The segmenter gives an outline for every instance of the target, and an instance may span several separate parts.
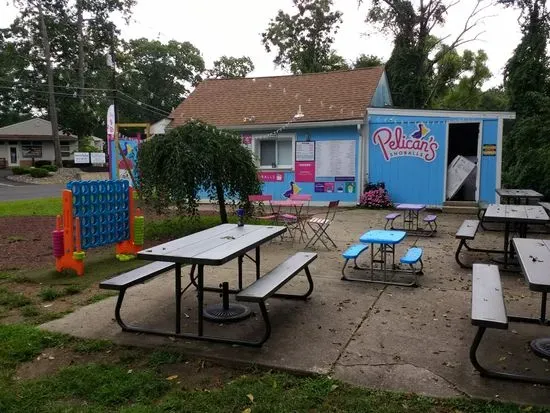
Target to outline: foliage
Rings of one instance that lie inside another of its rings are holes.
[[[34,166],[37,167],[51,166],[52,164],[52,162],[48,160],[38,160],[34,162]]]
[[[55,216],[62,213],[62,207],[61,196],[54,198],[42,198],[30,200],[21,200],[0,202],[0,217],[19,216]]]
[[[39,168],[32,168],[30,171],[30,176],[36,178],[41,178],[46,177],[49,175],[49,171],[45,169]]]
[[[342,13],[338,11],[331,11],[333,0],[292,0],[297,11],[296,15],[290,15],[280,10],[275,18],[271,20],[266,31],[262,35],[262,42],[267,52],[276,51],[274,63],[284,68],[288,68],[294,74],[321,72],[343,69],[349,67],[344,59],[336,54],[332,48],[334,37],[338,30],[341,22]]]
[[[78,151],[81,152],[96,152],[97,150],[94,144],[93,139],[91,136],[84,136],[78,139]]]
[[[49,172],[56,172],[58,169],[56,165],[45,165],[41,167],[41,168]]]
[[[31,168],[27,167],[12,167],[11,169],[13,174],[16,175],[20,175],[29,174],[31,170]]]
[[[450,8],[458,2],[446,2],[442,0],[430,0],[418,2],[411,0],[373,0],[367,16],[367,22],[394,36],[394,47],[386,68],[393,97],[394,105],[411,108],[421,108],[429,106],[431,98],[437,94],[435,88],[444,83],[445,79],[437,80],[437,65],[459,46],[471,40],[465,38],[476,26],[480,20],[479,16],[485,8],[481,4],[484,0],[477,0],[474,9],[464,23],[463,29],[451,43],[443,44],[444,38],[436,38],[432,32],[444,25]]]
[[[199,121],[191,121],[182,126],[171,130],[164,136],[156,138],[142,144],[138,156],[138,164],[142,193],[145,199],[161,210],[172,204],[195,217],[198,212],[198,196],[201,189],[207,192],[211,200],[217,200],[220,210],[221,221],[227,223],[226,200],[246,203],[249,194],[259,193],[260,184],[257,175],[257,168],[250,151],[241,144],[241,139],[238,135],[225,132]]]
[[[384,62],[378,56],[361,54],[362,55],[358,56],[353,64],[353,68],[357,69],[358,68],[366,68],[379,66],[384,64]]]
[[[550,71],[547,47],[549,36],[549,17],[544,0],[526,0],[502,1],[505,5],[518,6],[522,9],[522,30],[523,36],[513,55],[507,63],[505,70],[505,85],[510,101],[510,107],[517,112],[517,120],[511,132],[504,141],[503,160],[503,180],[505,185],[536,190],[544,194],[546,198],[550,197],[550,165],[548,161],[550,154],[550,144],[548,140],[550,133]]]
[[[204,62],[199,50],[189,42],[179,42],[174,40],[164,43],[157,40],[142,38],[121,43],[121,48],[117,56],[117,64],[121,72],[118,78],[118,86],[122,93],[119,96],[119,114],[121,122],[133,122],[158,120],[166,116],[170,110],[180,104],[190,91],[201,79],[200,75],[205,69]]]
[[[375,184],[369,183],[365,185],[364,193],[361,195],[359,205],[363,207],[370,208],[388,208],[393,206],[389,196],[388,192],[385,188],[384,183],[379,183]]]
[[[248,74],[254,70],[254,65],[251,59],[247,56],[237,57],[230,57],[223,55],[218,60],[214,61],[213,68],[207,72],[207,77],[219,79],[223,78],[244,78]]]

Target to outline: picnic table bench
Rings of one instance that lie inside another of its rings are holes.
[[[466,264],[461,261],[460,256],[463,247],[469,252],[496,253],[502,253],[505,251],[501,250],[475,248],[469,245],[468,245],[467,241],[472,241],[474,240],[479,228],[481,225],[481,221],[473,219],[468,219],[463,221],[463,222],[455,234],[455,238],[460,240],[457,249],[455,253],[455,259],[458,264],[463,268],[472,268],[471,264]]]
[[[481,264],[473,264],[472,281],[472,290],[471,323],[478,328],[477,332],[470,348],[470,359],[473,366],[479,371],[482,376],[497,378],[501,379],[522,381],[531,383],[546,384],[550,384],[550,379],[492,370],[481,365],[477,357],[477,351],[485,332],[489,328],[507,330],[509,325],[509,321],[515,321],[513,318],[507,315],[499,271],[497,265]]]

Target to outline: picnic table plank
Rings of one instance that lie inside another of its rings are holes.
[[[523,272],[531,290],[542,292],[550,292],[550,240],[546,240],[514,238],[514,242],[516,250]]]
[[[490,204],[487,209],[484,215],[484,221],[501,222],[512,222],[535,223],[545,223],[550,221],[550,218],[543,207],[534,205],[519,205],[497,204]]]
[[[550,212],[550,202],[539,202],[539,205],[543,207],[546,211]]]
[[[245,225],[240,227],[234,224],[225,224],[164,244],[138,252],[138,258],[151,260],[211,265],[220,265],[231,260],[237,256],[285,232],[287,228],[280,226]]]

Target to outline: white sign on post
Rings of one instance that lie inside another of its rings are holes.
[[[74,163],[77,164],[85,164],[90,163],[90,159],[89,152],[75,152],[74,155]]]
[[[102,164],[106,163],[106,160],[105,153],[99,152],[92,152],[91,154],[90,152],[91,163],[94,164]]]

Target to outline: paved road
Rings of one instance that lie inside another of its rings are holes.
[[[8,180],[6,176],[10,175],[11,171],[6,169],[4,170],[0,169],[0,202],[4,201],[41,198],[48,197],[55,197],[59,196],[64,188],[64,185],[40,185],[21,183]]]

